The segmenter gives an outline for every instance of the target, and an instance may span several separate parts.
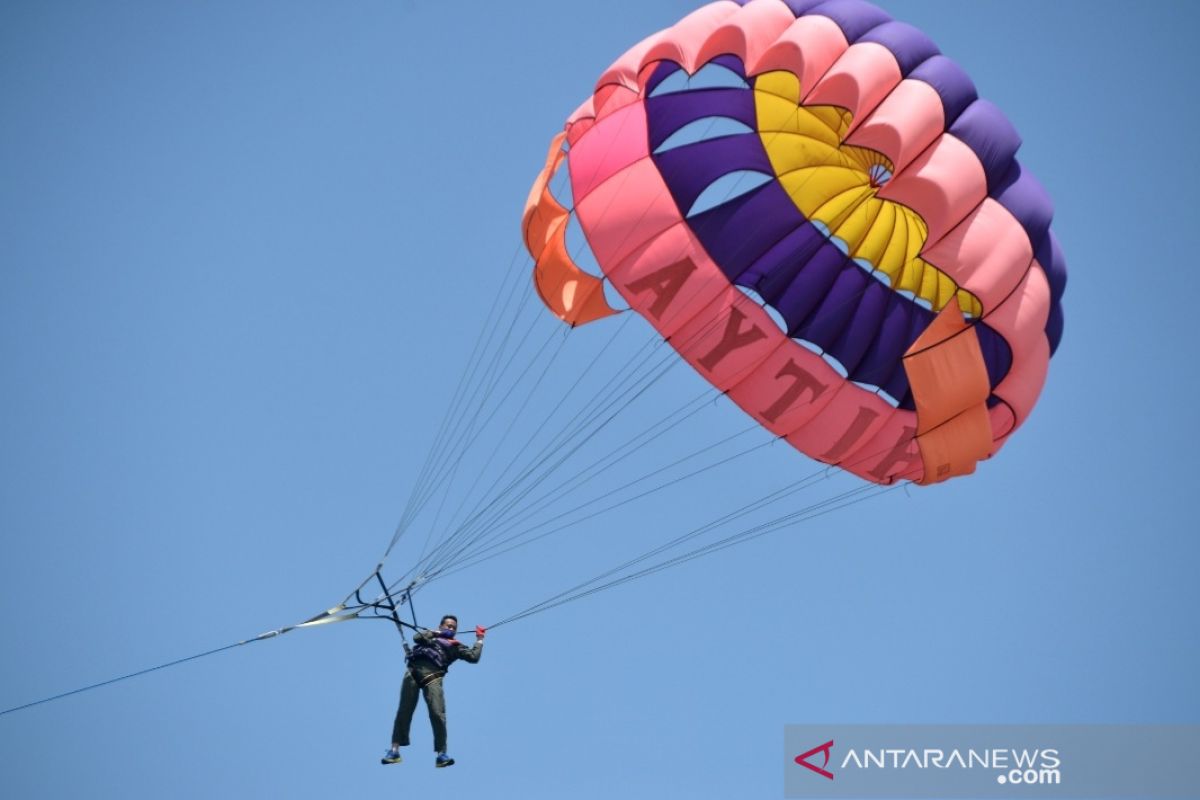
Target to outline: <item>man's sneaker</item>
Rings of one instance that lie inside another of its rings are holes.
[[[455,761],[445,753],[439,753],[436,758],[435,765],[438,768],[448,767],[454,765]]]
[[[380,764],[387,765],[399,763],[402,761],[402,756],[398,750],[388,750],[382,758]]]

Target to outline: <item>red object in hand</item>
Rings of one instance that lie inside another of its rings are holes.
[[[476,636],[479,638],[483,638],[486,632],[486,628],[482,626],[477,625],[475,629]]]

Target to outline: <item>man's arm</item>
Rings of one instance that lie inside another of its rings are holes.
[[[469,647],[460,643],[458,646],[458,657],[463,660],[469,663],[478,663],[481,657],[483,644],[483,638],[479,636],[473,646]]]

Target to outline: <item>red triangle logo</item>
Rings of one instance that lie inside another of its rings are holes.
[[[796,763],[830,780],[834,779],[834,774],[826,769],[829,763],[832,747],[835,741],[831,740],[825,743],[807,751],[801,754],[794,759]],[[807,760],[818,753],[823,753],[824,757],[822,765],[818,767]]]

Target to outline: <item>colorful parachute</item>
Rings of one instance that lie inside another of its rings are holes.
[[[603,73],[592,96],[569,118],[530,194],[523,223],[538,292],[551,311],[574,326],[616,313],[602,290],[605,279],[702,375],[767,428],[803,452],[880,484],[906,479],[926,484],[973,472],[977,461],[996,453],[1035,405],[1063,328],[1064,259],[1050,228],[1052,205],[1043,188],[1015,159],[1020,137],[995,105],[978,98],[971,80],[921,32],[861,0],[725,0],[712,3],[633,47]],[[574,213],[604,276],[594,277],[575,265],[566,249],[566,226]],[[550,193],[549,180],[565,161],[574,207],[567,209]]]

